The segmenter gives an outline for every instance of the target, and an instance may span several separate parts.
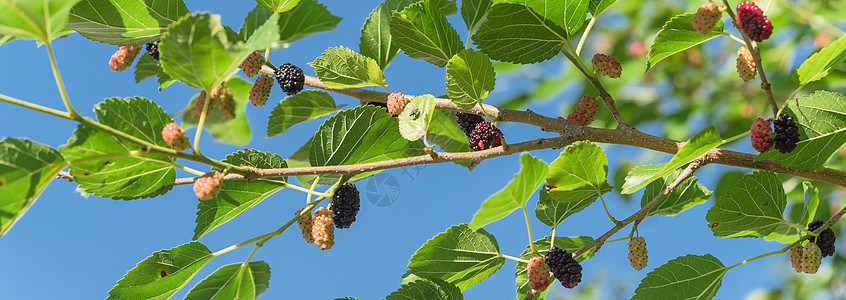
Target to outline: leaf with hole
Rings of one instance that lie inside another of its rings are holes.
[[[767,171],[757,171],[739,178],[736,184],[715,201],[714,206],[708,210],[706,218],[712,231],[715,236],[726,238],[751,237],[764,237],[775,231],[779,224],[785,223],[783,216],[787,201],[781,182],[774,173]]]
[[[171,189],[175,181],[174,157],[155,153],[146,153],[141,145],[118,138],[108,133],[80,124],[74,133],[75,138],[70,140],[67,144],[61,147],[61,152],[68,161],[83,160],[70,165],[70,173],[83,191],[96,196],[127,200],[159,196]],[[160,134],[164,126],[172,121],[165,111],[155,103],[145,98],[110,98],[95,106],[95,112],[101,124],[111,127],[145,142],[168,148],[169,147]]]
[[[203,244],[199,242],[193,241],[173,248],[158,251],[137,264],[137,266],[126,273],[109,292],[109,299],[168,299],[187,283],[209,261],[214,257],[211,251]]]

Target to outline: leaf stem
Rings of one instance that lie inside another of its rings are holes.
[[[575,53],[577,57],[579,56],[586,39],[593,26],[596,21],[596,17],[592,17],[589,22],[583,34],[582,35],[575,51]]]
[[[597,191],[602,204],[607,216],[615,225],[619,223],[618,222],[610,213],[608,209],[600,191]]]
[[[0,94],[0,101],[6,102],[15,105],[52,115],[62,118],[70,120],[75,120],[69,113],[43,106],[30,102],[14,98],[6,95]]]
[[[615,242],[628,240],[632,238],[628,236],[627,237],[623,237],[615,239],[605,241],[603,244],[607,244]]]
[[[321,197],[330,197],[333,195],[331,194],[323,193],[314,191],[297,185],[286,182],[284,182],[284,186],[292,189],[304,192],[310,195],[315,195]]]
[[[722,145],[727,144],[732,142],[738,139],[748,135],[751,134],[751,131],[744,131],[744,132],[735,136],[722,140],[723,141],[719,144]]]
[[[193,107],[189,106],[176,113],[169,116],[172,119],[185,113],[190,111],[190,110],[194,109]]]
[[[499,255],[500,257],[512,260],[523,263],[527,263],[527,265],[529,261],[524,259],[511,256],[505,254],[499,253]]]
[[[202,155],[200,150],[199,143],[206,118],[209,107],[212,99],[211,98],[210,92],[202,91],[200,97],[202,97],[202,93],[205,92],[206,94],[204,100],[202,111],[199,117],[197,128],[194,139],[194,145],[193,150],[196,155]]]
[[[784,253],[788,251],[795,243],[790,245],[789,245],[779,250],[777,250],[758,255],[748,259],[742,261],[730,266],[724,268],[727,270],[734,268],[755,260],[770,256]],[[795,242],[798,243],[802,241],[802,240]]]
[[[525,203],[522,206],[522,211],[523,211],[528,234],[529,242],[530,247],[533,253],[538,254],[540,253],[537,251],[533,242],[532,232],[530,222]]]
[[[311,191],[314,191],[316,188],[320,179],[320,177],[319,175],[315,177],[310,188]],[[309,205],[311,202],[312,193],[307,193],[306,201],[306,205]]]
[[[68,113],[72,119],[76,119],[80,116],[74,109],[71,104],[58,67],[52,47],[52,43],[50,40],[46,40],[45,43],[48,53],[55,80],[61,96],[64,103],[68,111]]]
[[[728,34],[728,36],[738,42],[743,45],[746,45],[745,41],[743,39],[739,38],[736,36],[732,34]]]

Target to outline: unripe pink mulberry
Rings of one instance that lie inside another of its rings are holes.
[[[215,98],[212,98],[208,97],[208,93],[204,90],[202,90],[195,103],[195,112],[198,117],[201,115],[206,99],[210,98],[210,102],[206,110],[207,114],[211,112],[215,104],[214,99]]]
[[[162,136],[166,143],[176,151],[181,152],[186,149],[190,148],[190,142],[187,137],[183,129],[182,129],[174,122],[166,124],[162,131]]]
[[[387,98],[387,109],[389,113],[396,116],[400,114],[403,110],[405,106],[405,101],[403,93],[399,92],[391,93]]]
[[[799,273],[803,272],[802,266],[803,250],[804,248],[798,243],[794,245],[789,249],[789,255],[791,264],[796,272]]]
[[[577,107],[567,116],[567,121],[571,123],[583,126],[586,126],[591,123],[594,119],[598,110],[598,105],[596,100],[591,95],[587,95],[582,97]]]
[[[250,92],[249,98],[252,104],[257,107],[262,106],[266,103],[270,94],[273,83],[273,79],[266,75],[261,75],[255,82]]]
[[[713,29],[714,26],[720,18],[722,13],[720,11],[718,7],[715,3],[709,1],[705,3],[700,6],[692,21],[693,28],[700,34],[704,35],[710,33]]]
[[[219,109],[221,112],[223,117],[227,119],[235,119],[235,103],[234,99],[233,94],[228,88],[222,87],[217,87],[211,94],[212,99],[213,103],[220,103]]]
[[[628,258],[632,267],[636,270],[640,270],[644,268],[647,264],[648,260],[647,250],[645,240],[643,237],[634,237],[630,239],[628,245],[629,251]]]
[[[760,42],[769,38],[772,33],[773,27],[767,17],[763,15],[762,11],[753,1],[744,1],[737,5],[736,21],[746,36],[755,41]]]
[[[761,118],[756,118],[751,126],[751,140],[753,148],[760,152],[765,152],[769,150],[773,145],[773,132],[769,121]]]
[[[736,65],[737,71],[740,76],[745,83],[755,78],[757,73],[756,64],[749,50],[746,46],[743,46],[738,49],[737,54]]]
[[[814,274],[818,271],[821,264],[822,254],[820,249],[814,242],[809,242],[804,246],[801,265],[803,273]]]
[[[138,46],[121,46],[111,57],[109,64],[112,71],[119,72],[126,70],[130,66],[131,66],[134,60],[139,53],[143,46]]]
[[[265,58],[261,54],[261,53],[257,51],[250,54],[242,63],[241,68],[245,75],[249,77],[255,76],[260,70],[262,66],[265,62]]]
[[[550,284],[550,271],[548,267],[545,262],[543,257],[532,257],[529,261],[527,265],[527,272],[529,279],[529,284],[532,289],[538,291],[544,291]]]
[[[595,71],[611,78],[618,78],[621,76],[622,68],[620,63],[614,57],[607,55],[598,53],[593,56],[592,60],[592,64]]]
[[[193,186],[194,191],[199,200],[209,200],[214,199],[221,189],[221,185],[223,174],[215,171],[215,172],[206,173],[205,175],[196,179]]]
[[[312,234],[313,224],[312,214],[306,213],[301,216],[301,217],[297,219],[298,224],[304,238],[308,243],[314,243],[314,238]],[[301,213],[303,209],[296,211],[295,215]]]
[[[321,250],[326,250],[331,249],[334,244],[334,212],[324,207],[319,207],[312,216],[313,220],[312,235],[315,243]]]

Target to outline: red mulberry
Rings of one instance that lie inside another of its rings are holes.
[[[134,60],[141,50],[142,46],[123,46],[111,56],[109,63],[111,70],[116,72],[120,72],[126,70],[130,66],[131,66]]]
[[[481,122],[475,127],[470,136],[469,143],[470,148],[477,151],[488,149],[501,146],[503,143],[503,134],[497,127],[488,122]]]
[[[210,102],[206,110],[207,114],[210,113],[213,108],[215,104],[213,96],[212,98],[208,97],[208,93],[204,90],[202,90],[195,103],[195,112],[198,117],[201,115],[206,100],[209,99]]]
[[[571,123],[583,126],[586,126],[591,123],[594,119],[598,110],[598,105],[594,98],[594,97],[587,95],[582,97],[577,107],[567,116],[567,121]]]
[[[235,119],[235,103],[234,99],[233,94],[228,88],[222,87],[217,87],[211,94],[212,99],[213,103],[219,103],[219,109],[222,115],[226,119]]]
[[[261,53],[256,51],[250,54],[242,63],[241,68],[244,73],[247,77],[252,77],[256,75],[260,70],[262,66],[265,62],[265,60]]]
[[[762,153],[768,151],[772,147],[773,143],[773,134],[772,130],[770,126],[770,122],[761,118],[757,118],[751,126],[751,140],[753,148]]]
[[[332,248],[334,244],[334,226],[333,222],[334,214],[331,210],[321,207],[317,209],[312,217],[313,221],[312,234],[315,244],[322,250],[327,250]]]
[[[640,270],[644,268],[647,264],[648,258],[646,245],[644,237],[634,237],[629,240],[628,246],[629,251],[628,258],[632,267],[636,270]]]
[[[592,60],[592,64],[595,71],[611,78],[618,78],[621,76],[622,68],[620,63],[614,57],[607,55],[598,53],[593,56]]]
[[[251,89],[249,98],[252,104],[257,107],[262,106],[266,103],[269,97],[273,83],[272,78],[266,75],[261,75],[255,82]]]
[[[209,200],[214,199],[221,189],[221,185],[223,174],[219,172],[210,172],[196,179],[193,186],[194,191],[199,200]]]
[[[692,21],[693,28],[700,34],[705,35],[711,32],[714,26],[720,18],[722,14],[718,7],[715,3],[709,1],[705,3],[700,6]]]
[[[769,38],[772,33],[773,27],[768,19],[754,2],[750,1],[745,1],[738,4],[737,8],[736,21],[746,36],[755,41],[760,42]]]
[[[405,99],[403,93],[398,92],[396,93],[391,93],[387,98],[387,109],[389,113],[395,116],[399,115],[403,110],[405,106]]]
[[[162,136],[166,143],[177,152],[181,152],[186,149],[190,148],[190,142],[187,137],[183,129],[182,129],[174,122],[166,124],[162,131]]]
[[[529,284],[532,289],[538,291],[544,291],[549,286],[550,282],[550,272],[545,262],[543,257],[532,257],[529,261],[527,265],[527,274],[529,278]]]

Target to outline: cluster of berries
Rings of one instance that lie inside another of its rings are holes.
[[[355,221],[360,207],[360,201],[359,192],[354,184],[347,183],[339,187],[335,192],[332,198],[331,208],[327,209],[323,207],[318,208],[313,215],[305,214],[296,219],[306,242],[315,244],[322,250],[326,250],[331,249],[334,244],[334,228],[342,229],[347,228]],[[301,210],[295,213],[300,214]]]
[[[566,120],[571,123],[583,126],[586,126],[592,122],[595,118],[596,114],[598,110],[598,105],[595,99],[589,95],[582,97],[574,111],[569,114]]]
[[[810,236],[808,242],[804,247],[798,243],[792,246],[789,250],[789,255],[791,264],[796,272],[812,274],[817,272],[821,264],[821,258],[834,255],[835,249],[835,242],[836,236],[831,228],[827,228],[819,233],[818,237]],[[822,220],[815,220],[808,225],[808,230],[813,231],[817,230],[825,224]]]
[[[554,246],[542,257],[532,257],[527,264],[527,274],[529,278],[529,284],[532,290],[539,292],[544,291],[550,284],[550,272],[566,288],[573,288],[581,282],[582,272],[582,266],[573,258],[572,254],[563,249]]]
[[[235,101],[232,93],[227,87],[217,87],[210,93],[210,97],[205,91],[201,92],[195,103],[195,112],[197,116],[201,115],[207,98],[209,102],[206,109],[206,114],[211,113],[212,109],[219,103],[219,109],[223,117],[227,119],[235,119]]]
[[[798,127],[791,116],[782,113],[778,118],[772,121],[757,118],[753,123],[751,127],[751,139],[753,147],[760,152],[764,152],[773,147],[781,153],[789,153],[796,149],[796,145],[800,140],[800,135],[798,131]],[[770,129],[770,123],[772,123],[774,130]]]
[[[504,141],[502,131],[491,123],[484,120],[481,116],[459,112],[456,112],[457,122],[467,137],[468,135],[470,148],[475,151],[479,151],[489,149],[496,147],[502,146]]]
[[[160,56],[159,55],[159,51],[158,47],[159,41],[156,41],[152,43],[148,43],[144,46],[149,55],[155,60],[159,60]]]

